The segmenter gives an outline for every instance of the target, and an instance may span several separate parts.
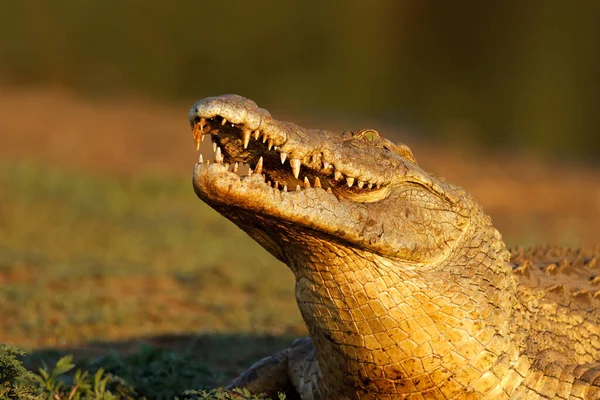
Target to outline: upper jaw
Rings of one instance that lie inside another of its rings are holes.
[[[265,175],[267,183],[282,190],[286,186],[288,190],[303,189],[307,187],[322,188],[339,196],[362,202],[376,201],[384,197],[387,192],[387,186],[405,170],[403,163],[398,162],[385,148],[351,140],[352,136],[342,136],[329,132],[303,128],[294,124],[274,120],[268,111],[260,108],[252,101],[236,95],[225,95],[217,97],[206,98],[195,103],[188,114],[198,148],[205,135],[210,135],[215,155],[214,162],[228,164],[232,170],[236,163],[247,163],[253,172]],[[211,162],[204,155],[203,162]]]

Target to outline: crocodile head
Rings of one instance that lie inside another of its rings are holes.
[[[193,185],[198,196],[216,210],[235,223],[279,259],[291,266],[301,246],[309,249],[318,241],[331,243],[330,249],[341,247],[366,252],[412,265],[433,263],[446,257],[469,225],[471,209],[463,191],[423,171],[417,164],[409,148],[382,138],[376,130],[366,129],[338,134],[326,131],[303,128],[294,124],[273,119],[268,111],[260,108],[252,101],[237,95],[225,95],[203,99],[194,104],[189,113],[189,120],[197,146],[206,135],[213,141],[214,161],[203,155],[194,168]],[[250,167],[248,175],[241,177],[233,171],[242,162]]]
[[[291,123],[278,121],[250,100],[232,94],[199,100],[190,110],[189,119],[197,145],[207,135],[214,143],[214,162],[202,156],[194,169],[193,185],[199,197],[246,232],[293,271],[296,281],[296,299],[311,336],[326,391],[355,397],[355,389],[365,393],[409,393],[414,385],[419,390],[434,390],[446,381],[446,371],[458,380],[470,361],[481,367],[475,358],[485,353],[481,343],[490,344],[490,366],[511,349],[508,337],[515,283],[510,275],[505,248],[498,233],[480,207],[465,191],[421,170],[408,147],[390,142],[371,129],[339,134],[300,127]],[[238,163],[249,164],[249,173],[241,178],[233,171]],[[478,338],[475,342],[459,347],[467,338]],[[453,348],[465,359],[458,363]]]

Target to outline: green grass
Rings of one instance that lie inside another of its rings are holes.
[[[48,358],[54,348],[61,349],[52,359],[73,352],[78,360],[90,355],[105,355],[110,347],[125,355],[139,350],[138,343],[143,339],[153,346],[167,347],[179,355],[191,353],[216,374],[212,384],[221,384],[263,356],[289,345],[293,337],[306,333],[294,300],[293,275],[236,227],[196,198],[189,179],[150,175],[115,178],[53,168],[38,164],[14,163],[0,166],[0,343],[12,343],[35,353],[31,357],[39,361]]]
[[[182,356],[163,349],[155,349],[145,346],[136,353],[123,357],[112,353],[94,360],[75,364],[71,355],[62,357],[49,366],[45,364],[34,372],[26,369],[20,359],[24,354],[21,350],[13,346],[0,344],[0,399],[21,399],[40,400],[44,399],[67,400],[168,399],[187,399],[191,400],[212,399],[220,399],[224,400],[238,398],[240,394],[249,399],[265,399],[264,395],[252,395],[245,390],[235,389],[231,392],[221,388],[212,388],[215,384],[215,377],[206,364],[199,361],[189,354]],[[280,394],[279,399],[284,400],[286,395]]]

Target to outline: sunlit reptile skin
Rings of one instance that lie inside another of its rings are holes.
[[[245,387],[256,393],[286,391],[292,399],[600,399],[600,249],[568,250],[550,247],[508,251],[496,229],[476,201],[462,189],[420,170],[406,146],[394,147],[378,137],[365,141],[361,133],[342,140],[331,132],[310,130],[277,121],[248,99],[230,95],[201,100],[189,111],[192,125],[217,117],[236,122],[227,132],[212,124],[208,132],[218,139],[228,157],[243,156],[255,161],[262,151],[258,146],[235,150],[235,129],[245,129],[252,122],[280,148],[276,151],[303,153],[321,151],[323,159],[336,160],[325,144],[321,150],[315,143],[330,141],[351,156],[354,147],[362,166],[356,177],[377,175],[381,163],[396,169],[398,178],[390,178],[381,185],[386,190],[367,195],[336,186],[334,178],[329,181],[338,201],[319,188],[295,193],[278,193],[254,177],[238,183],[219,165],[196,165],[193,186],[201,198],[249,234],[290,268],[296,277],[296,300],[311,336],[297,341],[292,347],[257,363],[232,383],[231,387]],[[294,187],[295,179],[277,171],[271,173]],[[365,171],[365,154],[372,158],[373,169]],[[327,175],[310,174],[310,160],[302,164],[311,178]]]

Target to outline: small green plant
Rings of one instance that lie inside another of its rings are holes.
[[[172,399],[186,390],[191,388],[206,389],[211,387],[215,377],[206,364],[199,361],[188,355],[181,356],[165,349],[153,348],[147,345],[142,345],[138,351],[129,355],[122,357],[113,352],[106,356],[92,362],[88,367],[92,369],[103,368],[113,376],[118,377],[122,380],[118,386],[114,381],[113,386],[135,392],[140,398],[165,399]]]
[[[0,399],[41,399],[42,397],[35,386],[35,381],[36,375],[25,369],[21,363],[16,357],[23,356],[24,352],[13,346],[5,344],[0,344]]]
[[[201,391],[193,390],[184,391],[182,398],[175,398],[178,400],[238,400],[242,399],[247,400],[266,400],[270,398],[263,394],[256,395],[252,394],[246,389],[241,389],[237,388],[231,391],[219,388],[220,389],[206,390]],[[286,396],[280,393],[278,396],[279,400],[285,400]]]
[[[77,370],[72,377],[66,374],[76,367],[72,362],[73,356],[69,355],[61,358],[51,370],[45,366],[39,370],[39,375],[34,375],[36,381],[43,392],[48,399],[57,400],[82,400],[86,399],[105,400],[112,400],[118,398],[107,390],[107,384],[111,381],[111,377],[106,375],[103,368],[99,368],[92,377],[88,371]]]
[[[228,400],[233,399],[264,400],[268,398],[264,395],[254,395],[245,389],[228,390],[220,388],[214,390],[215,377],[205,364],[198,361],[189,356],[180,356],[170,351],[144,346],[137,352],[121,358],[114,352],[76,369],[72,354],[62,357],[51,368],[45,365],[39,369],[38,373],[34,373],[24,368],[18,357],[25,354],[14,346],[0,344],[0,400],[91,400],[144,399],[169,400],[173,399],[186,400]],[[286,395],[280,394],[279,399],[284,400]]]

